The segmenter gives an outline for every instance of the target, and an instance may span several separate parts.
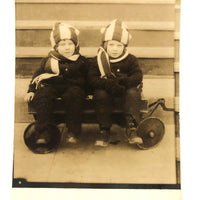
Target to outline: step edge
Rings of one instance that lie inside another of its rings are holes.
[[[113,3],[118,4],[174,4],[177,2],[174,0],[123,0],[123,2],[120,0],[94,0],[96,1],[90,0],[56,0],[42,0],[44,1],[38,0],[15,0],[15,4],[40,4],[57,3],[63,3],[70,4],[68,3],[85,4],[87,3],[98,4],[100,3],[105,4]]]
[[[61,21],[64,23],[71,24],[76,27],[80,29],[93,29],[91,30],[99,29],[102,27],[107,25],[110,21],[91,21],[71,20],[66,20],[68,21],[62,20],[16,20],[15,25],[16,30],[31,29],[37,29],[46,30],[44,29],[50,30],[56,22]],[[173,21],[142,21],[142,24],[141,21],[124,21],[124,22],[128,27],[129,29],[140,30],[166,30],[171,31],[175,30],[175,22]]]

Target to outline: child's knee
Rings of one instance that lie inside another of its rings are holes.
[[[102,101],[110,99],[110,98],[109,94],[104,90],[100,89],[99,90],[95,90],[94,93],[94,100],[97,101]]]
[[[43,100],[50,101],[55,98],[56,98],[55,90],[52,88],[49,87],[45,88],[46,87],[42,88],[37,91],[36,92],[33,99],[35,101]]]
[[[141,92],[138,88],[134,87],[131,88],[126,91],[126,96],[133,98],[136,98],[140,99],[141,97]]]
[[[65,91],[63,95],[62,94],[63,99],[67,100],[68,99],[73,99],[75,102],[77,99],[82,100],[84,99],[85,94],[84,90],[78,87],[73,87]]]

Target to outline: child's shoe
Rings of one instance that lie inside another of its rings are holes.
[[[73,133],[68,133],[67,137],[66,138],[66,143],[73,144],[77,144],[78,143],[78,139],[75,137]]]
[[[142,138],[137,136],[136,133],[136,128],[131,128],[130,132],[131,130],[131,133],[128,139],[129,144],[143,144],[143,142]]]
[[[137,136],[136,132],[137,124],[136,120],[130,115],[127,115],[126,118],[127,128],[127,132],[126,132],[128,139],[129,144],[143,144],[143,142],[142,138]]]
[[[48,144],[50,141],[50,137],[47,130],[46,130],[42,132],[39,137],[36,141],[36,144]]]
[[[47,144],[47,143],[46,139],[42,138],[40,138],[36,140],[36,144]]]
[[[94,145],[97,146],[101,147],[105,147],[108,146],[109,142],[110,135],[110,131],[108,130],[100,130],[100,134],[99,132],[98,137]]]

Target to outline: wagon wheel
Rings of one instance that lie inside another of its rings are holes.
[[[163,123],[160,119],[153,117],[149,117],[140,122],[136,130],[137,135],[143,139],[143,144],[137,144],[137,146],[141,149],[147,149],[154,146],[159,143],[162,139],[164,135],[165,131],[165,128]]]
[[[40,132],[35,129],[35,123],[32,123],[28,125],[24,133],[24,140],[27,147],[33,152],[39,154],[43,154],[51,152],[55,149],[56,149],[60,142],[61,134],[59,130],[56,125],[50,124],[49,124],[42,129],[44,130],[40,131]]]

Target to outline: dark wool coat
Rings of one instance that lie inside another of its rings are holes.
[[[137,58],[133,55],[132,54],[128,54],[128,56],[124,59],[118,62],[114,63],[110,63],[111,69],[112,72],[116,75],[116,79],[119,84],[119,85],[123,86],[127,89],[132,87],[136,87],[141,83],[143,78],[143,74],[139,66]],[[101,76],[98,66],[97,61],[97,57],[96,57],[90,60],[90,66],[88,76],[89,83],[91,88],[96,89],[103,89],[107,90],[108,86],[108,84],[112,84],[112,82],[107,79],[103,79],[99,76]]]
[[[59,69],[60,71],[59,76],[54,77],[42,81],[43,84],[51,84],[59,86],[60,85],[61,87],[64,86],[68,87],[73,86],[78,86],[83,89],[85,89],[86,79],[88,68],[87,60],[85,57],[81,56],[79,56],[79,57],[76,61],[72,61],[68,59],[67,58],[61,61],[59,61]],[[45,65],[48,59],[48,57],[47,57],[42,60],[40,67],[34,74],[32,78],[32,80],[39,75],[45,73]],[[36,90],[36,85],[31,83],[33,81],[31,81],[29,85],[28,93],[29,92],[35,92]],[[65,70],[67,67],[67,71]]]

